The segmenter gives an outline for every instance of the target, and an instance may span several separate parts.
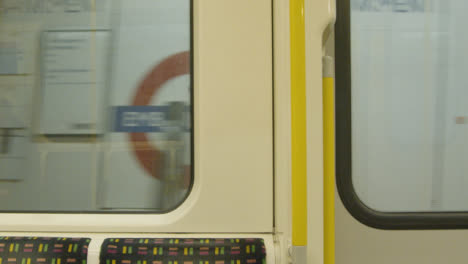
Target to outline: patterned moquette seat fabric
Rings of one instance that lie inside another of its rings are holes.
[[[65,238],[43,237],[0,237],[0,264],[86,264],[90,239],[88,238]]]
[[[247,264],[266,264],[266,255],[264,243],[263,239],[172,239],[168,238],[164,239],[134,238],[114,238],[105,240],[101,247],[100,264]]]

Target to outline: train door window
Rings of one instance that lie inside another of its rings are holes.
[[[157,213],[169,212],[179,206],[188,195],[192,180],[192,103],[191,0],[128,1],[100,0],[56,1],[20,1],[0,0],[0,135],[0,211],[83,212],[147,211]]]
[[[344,0],[338,2],[338,18],[336,30],[337,86],[337,181],[340,194],[345,205],[356,218],[369,225],[381,228],[449,228],[467,227],[467,215],[462,213],[468,211],[468,173],[468,95],[466,75],[468,60],[465,50],[468,43],[465,26],[468,21],[464,12],[468,7],[468,2],[461,0]]]

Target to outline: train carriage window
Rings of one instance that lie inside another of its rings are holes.
[[[468,8],[468,2],[460,0],[342,0],[338,2],[338,17],[336,30],[337,126],[337,181],[339,192],[345,205],[358,220],[375,227],[392,229],[421,228],[468,228],[468,190],[468,83],[465,76],[468,65],[466,24],[467,18],[464,11]]]
[[[66,1],[45,0],[0,0],[0,212],[142,212],[165,213],[178,207],[188,195],[192,184],[192,137],[192,5],[191,0],[81,0]]]

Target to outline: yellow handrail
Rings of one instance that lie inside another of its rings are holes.
[[[306,135],[306,96],[305,41],[304,0],[290,0],[290,39],[291,73],[291,155],[292,169],[291,173],[292,181],[292,245],[298,247],[302,247],[307,245],[307,182]]]
[[[334,219],[335,215],[334,203],[335,191],[335,113],[333,63],[332,58],[326,56],[323,61],[324,70],[323,71],[323,128],[324,176],[324,264],[335,264],[335,223]]]

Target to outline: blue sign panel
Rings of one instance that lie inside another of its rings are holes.
[[[177,125],[169,119],[174,119],[169,112],[170,108],[169,106],[118,106],[114,108],[114,115],[113,130],[114,132],[135,133],[147,133],[168,132],[178,128],[185,132],[190,132],[190,117],[189,115],[190,107],[184,107],[182,113],[179,117],[182,123],[176,121]]]
[[[162,132],[162,128],[165,122],[165,113],[168,107],[164,106],[119,106],[114,108],[115,116],[113,130],[115,132],[123,132],[132,133],[139,132],[143,133],[154,132]]]

